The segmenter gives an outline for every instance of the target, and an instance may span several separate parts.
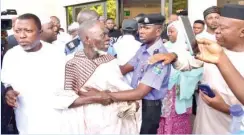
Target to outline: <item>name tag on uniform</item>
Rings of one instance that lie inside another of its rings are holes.
[[[73,42],[72,42],[68,44],[68,48],[72,49],[76,47],[75,46]]]

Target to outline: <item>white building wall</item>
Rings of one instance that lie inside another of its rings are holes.
[[[8,9],[16,9],[19,15],[25,13],[33,13],[37,15],[38,16],[50,16],[54,15],[60,18],[61,22],[61,26],[65,29],[66,29],[66,17],[65,6],[73,5],[91,2],[99,1],[101,0],[1,0],[1,10]],[[216,6],[217,4],[217,0],[188,0],[188,15],[191,22],[192,24],[195,20],[199,19],[203,19],[203,11],[207,8],[211,6]]]
[[[66,19],[65,8],[63,7],[63,3],[59,0],[1,0],[1,9],[2,11],[8,9],[16,9],[16,10],[19,16],[20,15],[26,13],[32,13],[38,16],[38,17],[47,16],[45,17],[52,16],[57,16],[61,21],[61,25],[65,30],[66,26]],[[63,1],[68,1],[66,0],[61,0]],[[71,0],[67,0],[69,1]]]
[[[91,2],[102,1],[100,0],[63,0],[62,3],[63,1],[63,6],[66,6],[79,4]]]
[[[194,21],[199,19],[204,20],[203,13],[204,10],[211,6],[217,6],[217,0],[188,0],[188,16],[190,20],[190,21],[192,25]]]
[[[8,9],[16,9],[19,16],[20,15],[26,13],[32,13],[38,16],[38,17],[47,16],[56,16],[60,19],[61,23],[61,27],[65,29],[65,31],[67,27],[66,20],[66,15],[65,6],[73,5],[91,2],[99,1],[101,0],[1,0],[1,9],[2,11]]]

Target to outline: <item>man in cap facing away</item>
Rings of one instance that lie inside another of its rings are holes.
[[[135,37],[137,33],[138,29],[138,24],[136,20],[131,19],[127,19],[123,21],[122,26],[122,34],[123,34],[114,45],[114,48],[117,54],[117,58],[119,62],[119,65],[123,65],[127,63],[136,53],[140,47],[142,43],[136,40]],[[125,79],[128,84],[129,84],[130,86],[133,73],[131,72],[126,75],[125,74]]]

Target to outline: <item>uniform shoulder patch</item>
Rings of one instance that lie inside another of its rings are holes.
[[[154,66],[152,71],[155,75],[156,74],[160,75],[162,72],[162,68],[163,70],[162,66],[161,66],[158,64]]]

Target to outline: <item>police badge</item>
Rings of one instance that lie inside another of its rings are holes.
[[[146,16],[144,19],[144,23],[150,23],[148,18]]]

